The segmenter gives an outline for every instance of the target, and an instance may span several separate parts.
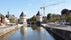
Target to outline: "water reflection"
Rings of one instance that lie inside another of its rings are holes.
[[[41,26],[37,26],[34,24],[35,25],[31,25],[31,28],[34,30],[36,30],[40,32],[42,31],[42,27]]]
[[[36,28],[38,27],[34,24],[35,25],[31,25],[31,28],[34,30],[38,29]]]
[[[37,31],[42,32],[43,30],[43,28],[41,27],[37,27]]]
[[[22,40],[26,40],[27,34],[27,25],[25,25],[21,27],[20,30]]]
[[[22,35],[26,35],[27,33],[27,26],[22,26],[20,29],[20,31]]]

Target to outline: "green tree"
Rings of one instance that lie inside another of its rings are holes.
[[[36,17],[34,16],[29,20],[34,21],[36,21]]]
[[[34,16],[28,19],[26,20],[29,21],[36,21],[36,17]]]
[[[49,21],[54,22],[55,22],[59,20],[56,16],[55,18],[53,18]]]
[[[64,8],[61,12],[61,13],[64,18],[63,18],[66,22],[67,24],[67,22],[71,23],[71,13],[70,15],[71,11],[71,10],[65,9]]]
[[[65,18],[66,22],[67,22],[71,23],[71,16],[69,15],[65,15]]]
[[[47,16],[47,20],[49,20],[51,18],[51,14],[50,12]]]
[[[10,23],[14,23],[14,19],[10,19]]]
[[[69,12],[69,10],[67,9],[63,9],[61,12],[62,16],[64,14],[68,14]]]

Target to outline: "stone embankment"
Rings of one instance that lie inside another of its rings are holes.
[[[11,26],[1,27],[0,28],[0,36],[1,36],[9,32],[18,28],[18,26],[16,25]]]
[[[57,39],[63,38],[64,40],[71,40],[71,26],[65,26],[65,25],[64,26],[61,26],[61,25],[58,26],[58,25],[48,25],[48,24],[46,26],[42,26],[53,35],[55,36],[56,35],[59,36],[59,37],[56,37]],[[61,37],[59,38],[59,37]]]

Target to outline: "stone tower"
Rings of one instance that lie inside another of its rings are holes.
[[[36,15],[36,21],[42,22],[43,21],[42,16],[38,10],[38,13]]]
[[[20,24],[21,24],[25,23],[26,25],[27,21],[26,14],[25,14],[22,12],[20,16]]]

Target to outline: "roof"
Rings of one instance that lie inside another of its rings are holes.
[[[38,11],[36,15],[36,16],[40,16],[41,15],[39,11]]]
[[[23,16],[27,16],[22,12],[20,16],[20,17]]]
[[[4,18],[4,14],[3,16],[0,12],[0,17]]]
[[[7,18],[12,19],[10,18],[15,18],[15,16],[8,13],[6,16]]]

